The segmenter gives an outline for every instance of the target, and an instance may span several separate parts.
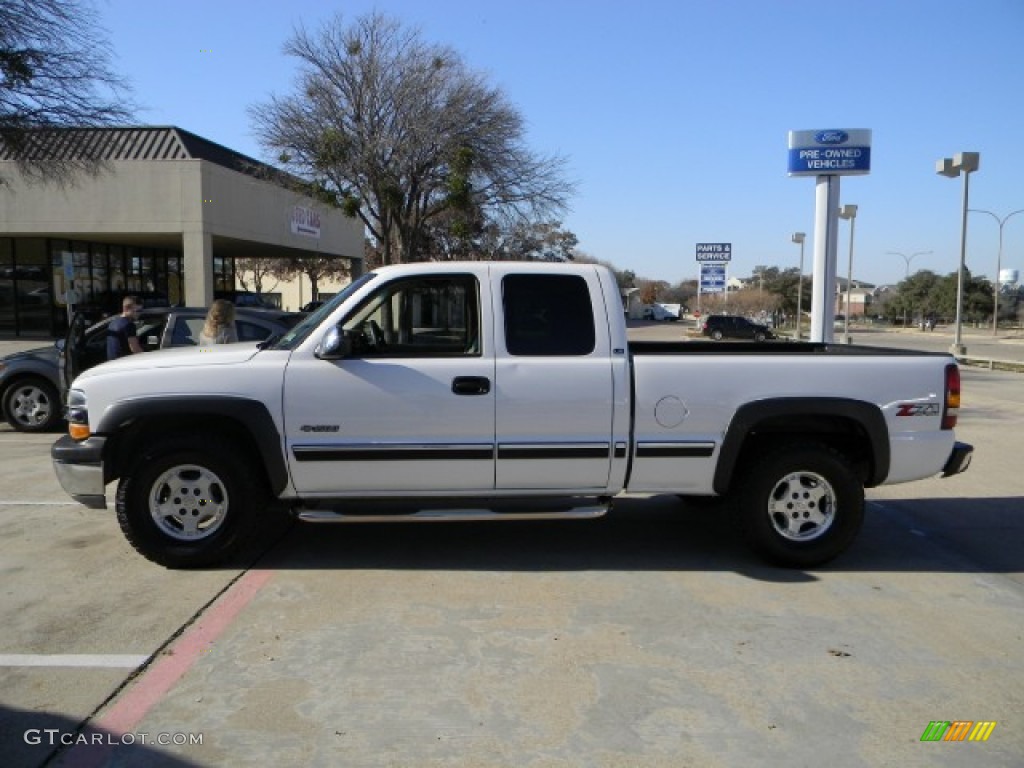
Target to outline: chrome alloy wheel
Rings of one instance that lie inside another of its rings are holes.
[[[229,500],[224,482],[206,467],[193,464],[183,464],[170,468],[158,476],[151,486],[149,496],[149,508],[151,517],[160,531],[173,539],[184,541],[195,541],[210,537],[221,527],[228,514]]]
[[[11,393],[9,401],[9,408],[11,416],[21,426],[29,429],[38,428],[51,422],[56,405],[49,392],[41,386],[31,383],[16,386]]]
[[[822,475],[807,471],[799,471],[785,475],[775,486],[770,494],[767,512],[775,531],[786,540],[803,542],[817,539],[827,532],[835,519],[836,505],[836,494],[832,487]]]

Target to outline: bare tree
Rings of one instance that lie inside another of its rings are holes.
[[[235,263],[235,271],[237,280],[244,290],[261,294],[272,291],[282,279],[288,279],[294,271],[291,260],[283,258],[254,257],[237,259]],[[273,284],[265,287],[266,282],[273,280]]]
[[[544,219],[563,210],[574,185],[562,177],[563,159],[536,156],[525,147],[523,120],[499,89],[489,86],[481,75],[471,72],[452,48],[426,43],[418,30],[405,28],[396,20],[374,12],[345,27],[339,15],[314,34],[299,27],[284,48],[302,64],[295,94],[275,97],[250,109],[260,141],[285,168],[307,181],[310,194],[362,220],[384,263],[414,261],[428,257],[428,225],[445,214],[461,213],[476,226],[483,220]]]
[[[110,70],[110,47],[98,28],[95,9],[89,0],[0,0],[0,150],[16,162],[21,172],[31,179],[66,181],[79,171],[95,172],[100,166],[94,148],[82,132],[66,130],[123,123],[131,119],[133,107],[127,100],[128,86]]]
[[[297,275],[305,276],[309,280],[313,300],[317,299],[319,295],[319,283],[324,280],[340,280],[350,276],[351,272],[348,260],[335,257],[317,256],[319,257],[296,257],[288,259],[289,265],[289,272],[282,272],[282,277],[291,277]]]

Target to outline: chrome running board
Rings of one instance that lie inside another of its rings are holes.
[[[359,513],[325,509],[311,509],[301,508],[296,511],[299,520],[317,523],[387,523],[432,522],[487,521],[582,519],[593,519],[605,515],[610,509],[610,502],[555,510],[521,511],[505,511],[483,508],[461,508],[447,509],[441,508],[417,509],[406,512],[380,513]]]

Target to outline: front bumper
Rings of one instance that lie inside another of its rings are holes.
[[[107,438],[94,436],[80,442],[75,441],[65,434],[51,447],[51,458],[56,476],[64,490],[75,500],[91,509],[106,509],[106,504],[103,459],[103,449]]]
[[[943,468],[942,473],[942,477],[948,477],[965,471],[968,467],[971,461],[973,453],[973,446],[959,441],[955,443],[949,458]]]

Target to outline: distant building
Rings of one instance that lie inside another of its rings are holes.
[[[8,150],[0,145],[0,174],[7,183],[0,192],[0,333],[24,336],[54,336],[66,329],[68,288],[78,304],[97,302],[127,292],[165,298],[168,302],[204,306],[212,301],[215,290],[238,290],[235,261],[251,257],[326,256],[347,259],[355,276],[363,272],[363,227],[359,221],[294,192],[283,172],[178,127],[145,127],[40,131],[34,139],[43,151],[71,156],[89,146],[106,164],[98,175],[80,175],[69,185],[29,183],[19,172]],[[287,302],[293,310],[313,297],[296,292]],[[325,284],[323,291],[335,293],[338,287]]]
[[[852,318],[864,317],[868,315],[874,297],[875,285],[868,283],[854,280],[850,282],[849,305],[847,305],[847,280],[843,278],[836,278],[835,314]]]

